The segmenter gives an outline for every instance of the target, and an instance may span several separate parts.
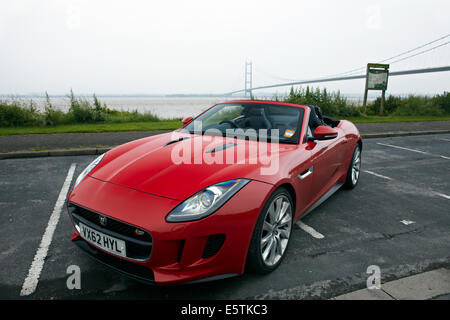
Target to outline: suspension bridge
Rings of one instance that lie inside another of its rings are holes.
[[[245,62],[245,84],[243,89],[225,93],[228,96],[239,93],[243,93],[247,96],[256,90],[268,89],[273,88],[300,85],[318,83],[360,79],[364,79],[367,77],[366,73],[362,73],[366,68],[366,66],[356,68],[343,72],[323,77],[301,80],[295,80],[267,85],[253,87],[253,66],[252,62]],[[411,59],[442,48],[450,44],[450,34],[446,35],[411,49],[405,51],[388,58],[379,61],[376,63],[394,64]],[[440,66],[410,69],[389,72],[389,77],[395,76],[430,73],[443,72],[450,71],[450,65]]]

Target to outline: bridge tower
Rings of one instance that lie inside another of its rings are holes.
[[[252,92],[252,62],[245,62],[245,95],[246,97],[249,92],[251,96]]]

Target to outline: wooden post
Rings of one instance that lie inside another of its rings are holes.
[[[383,116],[384,112],[385,95],[385,90],[382,90],[382,94],[380,106],[380,110],[379,115],[382,116]]]
[[[363,114],[366,114],[367,96],[368,94],[368,85],[369,69],[369,65],[367,65],[366,72],[365,90],[364,92],[363,109]]]
[[[380,115],[382,115],[384,114],[385,96],[385,92],[387,88],[389,76],[389,65],[387,65],[385,69],[387,73],[386,84],[386,86],[384,90],[382,90],[382,96],[380,108]]]

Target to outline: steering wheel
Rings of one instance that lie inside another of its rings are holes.
[[[222,121],[218,124],[222,124],[227,123],[231,125],[235,128],[239,128],[238,127],[234,122],[235,121],[229,120],[224,120]]]

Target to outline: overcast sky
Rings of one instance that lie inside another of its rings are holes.
[[[249,0],[127,1],[102,0],[78,1],[45,0],[13,1],[0,0],[0,94],[44,93],[65,94],[72,88],[77,93],[117,94],[220,93],[241,89],[244,85],[244,61],[253,61],[253,86],[266,85],[292,79],[302,80],[343,72],[385,59],[450,33],[450,0],[392,0],[388,1],[326,0],[305,1],[301,0]],[[450,72],[423,75],[392,77],[389,81],[388,93],[439,93],[450,90]],[[391,65],[391,71],[446,65],[450,65],[450,44],[424,55]],[[363,80],[319,84],[333,90],[340,90],[345,93],[362,93],[364,86]],[[282,92],[290,88],[272,90]]]

